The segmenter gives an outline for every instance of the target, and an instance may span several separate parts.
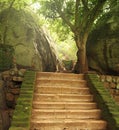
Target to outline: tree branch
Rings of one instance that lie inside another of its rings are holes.
[[[82,0],[82,4],[84,5],[84,9],[87,11],[85,12],[89,11],[88,4],[88,0]]]
[[[72,32],[74,32],[74,25],[69,21],[65,15],[65,13],[62,13],[64,12],[60,9],[62,8],[58,8],[61,6],[58,6],[58,2],[56,2],[57,8],[56,10],[57,12],[65,23],[69,26]]]
[[[15,1],[16,0],[13,0],[10,4],[9,9],[9,11],[12,7]]]
[[[69,26],[72,31],[74,31],[74,27],[72,23],[67,19],[65,15],[62,11],[58,11],[59,14],[63,21],[65,21],[65,23]]]
[[[79,17],[79,10],[80,0],[76,0],[75,13],[75,26],[77,29],[78,25],[79,21],[78,23]]]
[[[106,0],[98,0],[97,4],[95,6],[90,12],[89,19],[88,18],[87,23],[85,27],[86,31],[89,32],[95,20],[99,15],[102,11],[103,5],[105,4]]]

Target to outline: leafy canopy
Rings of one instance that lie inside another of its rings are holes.
[[[84,35],[85,32],[90,32],[90,31],[92,27],[103,13],[110,11],[110,8],[114,8],[115,6],[119,1],[119,0],[1,0],[0,3],[0,11],[6,8],[14,7],[18,9],[29,7],[35,3],[39,3],[40,4],[40,8],[37,11],[39,14],[43,24],[47,25],[53,35],[54,37],[55,35],[55,39],[61,47],[59,47],[61,51],[64,50],[65,47],[67,52],[67,46],[68,44],[72,46],[72,48],[76,48],[74,45],[71,30],[72,32],[76,31],[82,35]],[[102,5],[106,2],[105,6],[102,8],[101,9]],[[63,47],[64,45],[64,49]]]

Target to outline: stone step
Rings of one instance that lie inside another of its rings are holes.
[[[106,130],[106,127],[107,123],[105,121],[101,120],[73,120],[75,121],[69,120],[59,120],[53,119],[55,120],[44,120],[40,121],[32,120],[31,129],[29,130]]]
[[[70,102],[44,102],[34,101],[33,104],[33,109],[47,109],[45,108],[50,109],[57,109],[55,110],[60,109],[67,109],[82,110],[88,110],[97,108],[97,104],[94,102],[74,102],[76,103],[72,102],[74,103]]]
[[[71,86],[76,87],[86,87],[87,85],[87,81],[83,80],[69,80],[63,79],[65,80],[51,79],[38,79],[40,80],[36,80],[36,87],[37,85],[44,86],[60,86],[58,85],[63,86],[68,86],[73,87]]]
[[[72,119],[73,122],[73,119],[100,119],[101,117],[101,110],[97,109],[89,110],[55,110],[39,109],[33,109],[32,112],[32,119],[35,120],[41,120],[42,122],[42,119],[50,119],[48,120],[53,119]]]
[[[97,109],[97,105],[93,100],[93,96],[90,92],[90,88],[89,88],[84,74],[66,74],[66,73],[40,72],[41,73],[37,73],[33,99],[32,108],[31,121],[31,125],[30,130],[106,130],[106,126],[107,124],[105,121],[101,120],[101,110]]]
[[[60,93],[63,94],[67,94],[68,93],[73,94],[77,94],[81,95],[90,94],[90,91],[88,87],[87,88],[73,87],[64,87],[66,86],[61,87],[53,86],[49,87],[45,86],[40,86],[35,88],[35,93],[49,93],[54,94],[52,93],[56,94]]]
[[[83,74],[79,74],[65,73],[59,73],[45,72],[38,72],[36,78],[36,79],[40,79],[38,78],[42,79],[46,78],[47,79],[65,79],[63,78],[67,79],[78,80],[84,80],[85,79],[85,75]]]
[[[40,101],[38,102],[44,101],[59,102],[63,102],[61,101],[66,102],[64,101],[71,102],[92,102],[93,100],[93,95],[86,95],[72,94],[36,94],[35,92],[34,97],[34,101]]]

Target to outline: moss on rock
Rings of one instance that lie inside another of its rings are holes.
[[[12,67],[13,59],[14,50],[12,46],[8,45],[0,44],[0,71],[7,70],[11,68]]]
[[[88,83],[94,96],[94,100],[98,103],[98,107],[102,110],[102,115],[103,119],[107,121],[108,125],[108,128],[106,129],[111,130],[118,130],[119,128],[119,107],[115,102],[114,100],[110,95],[109,91],[105,88],[104,87],[101,81],[100,82],[96,74],[87,74],[87,77],[86,75]]]
[[[17,104],[15,108],[15,111],[14,112],[12,121],[11,126],[9,129],[10,130],[29,130],[30,128],[30,120],[32,105],[33,96],[34,86],[35,81],[36,73],[32,71],[28,71],[25,73],[24,80],[24,81],[21,87],[21,90],[19,98],[17,100]],[[31,80],[28,80],[32,77],[32,83]],[[24,89],[28,90],[24,92]]]
[[[16,61],[19,66],[28,67],[33,69],[37,69],[41,71],[56,71],[57,57],[54,50],[54,49],[51,44],[52,43],[53,45],[53,41],[50,37],[46,31],[47,30],[40,27],[38,22],[39,20],[36,15],[32,12],[27,10],[17,10],[13,8],[12,7],[9,11],[8,9],[2,11],[0,14],[0,42],[11,46],[14,48],[15,52],[14,56],[16,59]]]
[[[118,6],[117,6],[108,13],[103,16],[102,17],[97,24],[95,28],[91,33],[88,39],[87,46],[87,53],[89,66],[90,68],[98,71],[98,72],[110,74],[119,74],[119,39],[119,19],[118,15],[119,13]]]

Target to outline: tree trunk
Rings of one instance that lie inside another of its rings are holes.
[[[77,47],[78,47],[77,58],[77,62],[75,66],[74,72],[79,73],[86,73],[88,70],[88,66],[86,52],[86,39],[84,38],[83,40],[78,38],[75,39],[76,43]]]

